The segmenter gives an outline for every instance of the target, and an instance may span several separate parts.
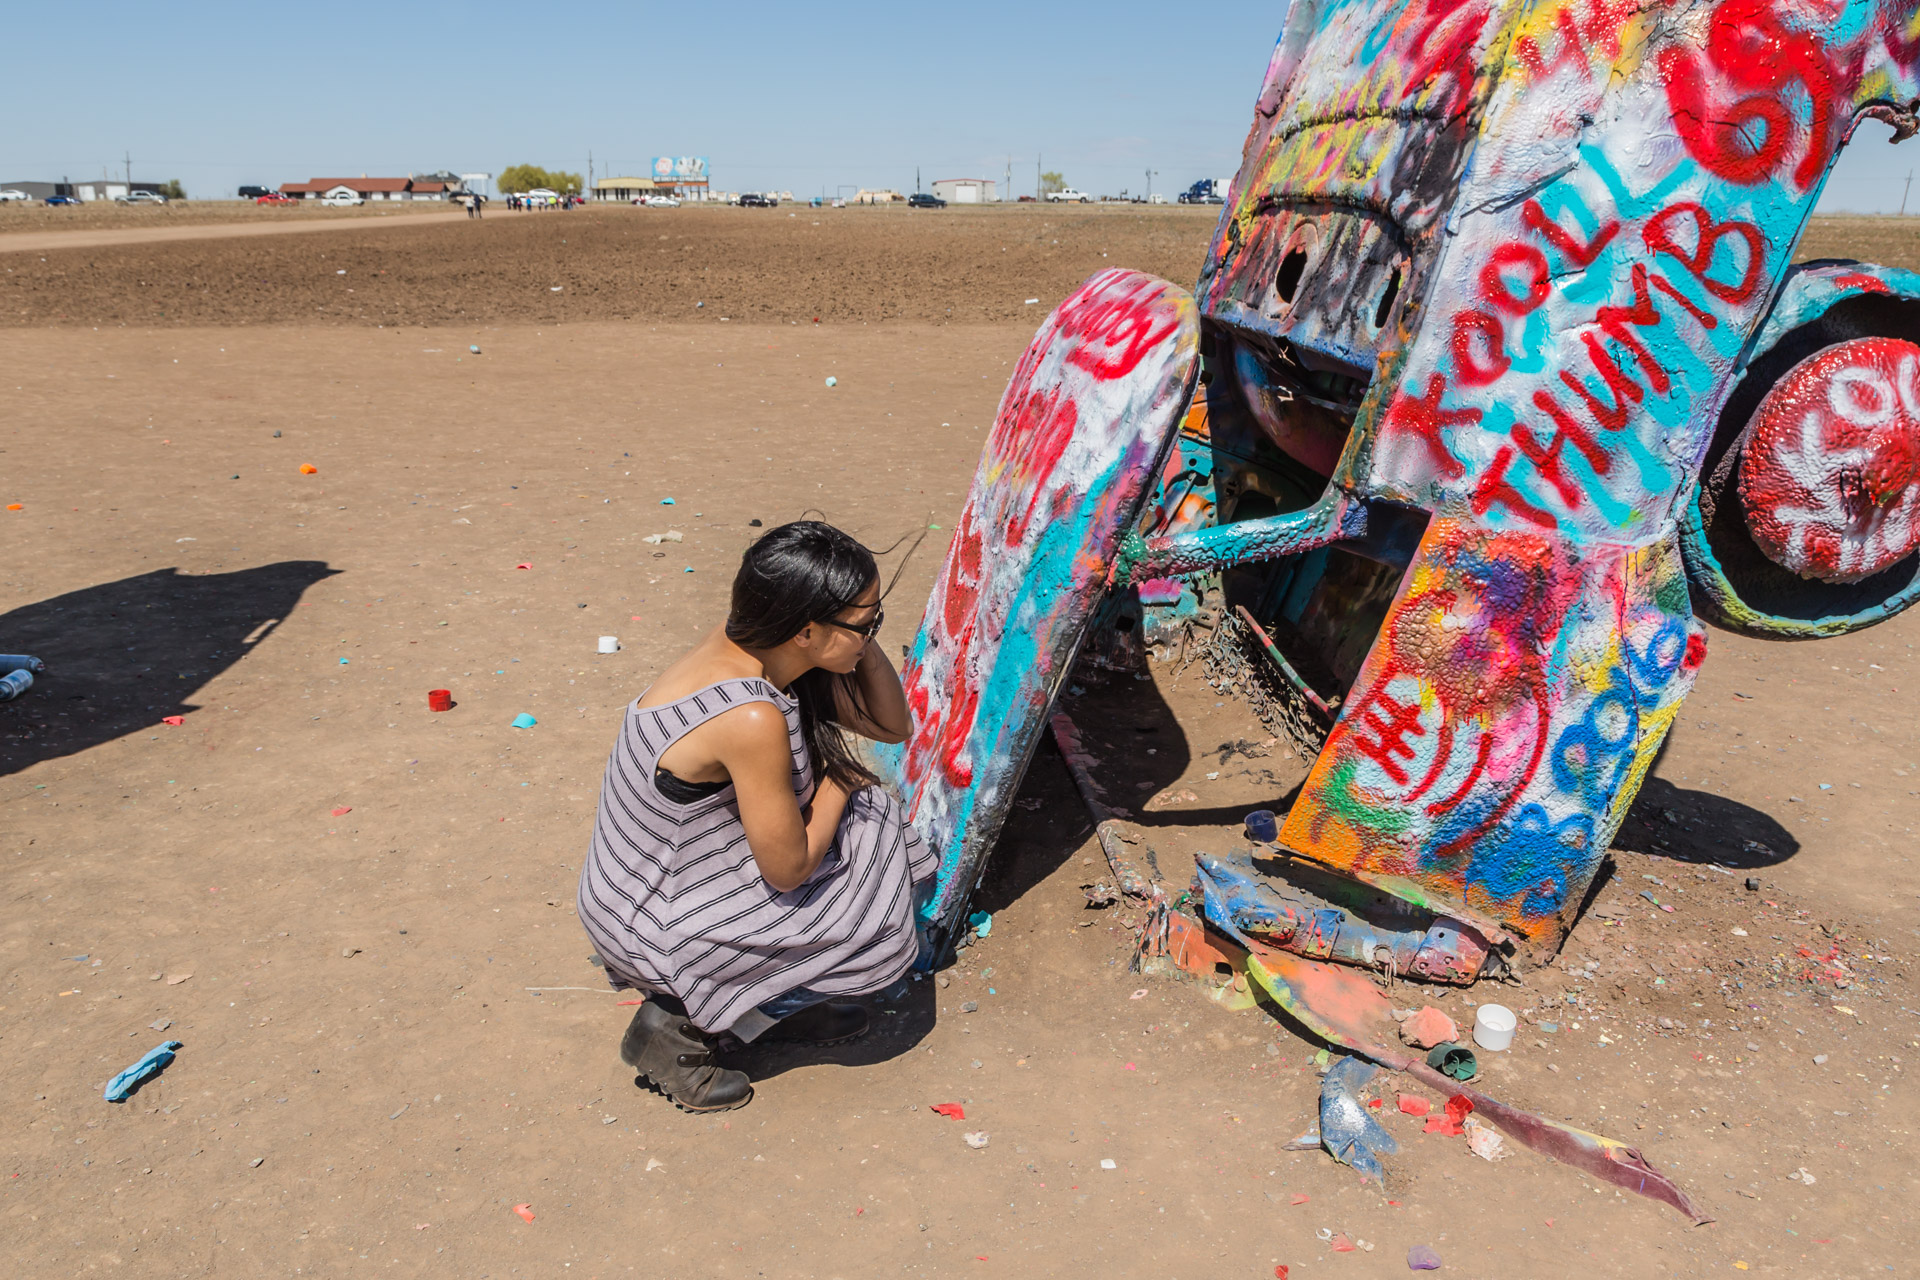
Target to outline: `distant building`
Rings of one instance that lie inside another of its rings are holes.
[[[331,194],[344,193],[358,196],[365,201],[446,200],[461,189],[437,178],[362,178],[317,178],[304,183],[288,183],[281,186],[281,193],[297,199],[319,199]]]
[[[142,191],[161,194],[161,184],[140,182],[129,183],[123,180],[90,180],[72,184],[72,190],[67,192],[83,202],[124,199],[132,191]]]
[[[56,195],[74,196],[73,184],[66,182],[15,181],[13,182],[0,182],[0,189],[19,190],[36,200],[44,200]]]
[[[884,188],[880,189],[860,188],[850,203],[859,204],[887,204],[905,201],[906,197],[896,190]]]
[[[595,182],[591,197],[597,201],[629,202],[653,195],[672,194],[671,184],[658,182],[651,178],[637,177],[609,177]]]
[[[991,203],[996,201],[996,183],[991,179],[955,179],[935,180],[932,184],[932,194],[952,204],[966,204]]]

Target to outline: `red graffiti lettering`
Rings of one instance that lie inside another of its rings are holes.
[[[1799,132],[1788,106],[1787,90],[1797,87],[1806,94],[1810,112],[1801,160],[1792,173],[1801,190],[1810,189],[1824,172],[1835,145],[1835,105],[1840,89],[1819,40],[1811,34],[1791,31],[1779,22],[1771,0],[1723,0],[1712,16],[1703,58],[1681,47],[1669,47],[1660,56],[1659,67],[1679,135],[1691,154],[1711,171],[1733,182],[1754,186],[1769,177],[1786,158],[1789,146]],[[1710,101],[1710,88],[1718,84],[1740,97],[1725,106]]]
[[[981,575],[983,542],[982,536],[974,524],[969,509],[950,553],[942,602],[942,617],[948,637],[958,637],[969,629],[973,617]]]
[[[1444,75],[1453,81],[1449,103],[1462,107],[1470,97],[1478,72],[1474,51],[1489,12],[1485,4],[1473,4],[1469,12],[1468,0],[1429,0],[1409,47],[1411,55],[1403,99],[1415,97]],[[1429,49],[1429,41],[1457,15],[1459,20],[1451,25],[1444,38]]]
[[[1487,303],[1514,316],[1523,316],[1538,308],[1546,300],[1550,285],[1549,267],[1543,254],[1536,247],[1510,242],[1495,249],[1480,273],[1480,284]],[[1525,268],[1526,278],[1524,293],[1515,294],[1507,270],[1514,267]]]
[[[1472,387],[1490,384],[1504,374],[1511,365],[1511,360],[1504,351],[1504,329],[1500,320],[1488,312],[1473,310],[1456,314],[1452,337],[1452,349],[1461,383]]]
[[[1557,522],[1551,514],[1531,503],[1505,478],[1515,455],[1511,447],[1501,447],[1476,488],[1472,501],[1474,514],[1483,515],[1496,503],[1506,507],[1533,524],[1548,528],[1556,527]]]
[[[1409,776],[1395,757],[1411,761],[1417,753],[1405,739],[1425,737],[1425,731],[1420,722],[1419,703],[1400,703],[1385,691],[1383,684],[1376,691],[1355,721],[1351,722],[1347,737],[1355,748],[1372,759],[1396,785],[1405,786]]]
[[[1651,278],[1652,286],[1668,295],[1687,311],[1704,329],[1710,330],[1717,327],[1717,318],[1704,310],[1681,293],[1662,276],[1654,274]]]
[[[1528,228],[1540,235],[1576,267],[1582,269],[1588,267],[1620,230],[1618,219],[1610,220],[1583,244],[1547,216],[1537,201],[1528,200],[1522,208],[1522,219]]]
[[[1591,332],[1582,335],[1594,365],[1613,397],[1613,405],[1604,405],[1583,380],[1576,379],[1569,370],[1560,373],[1561,381],[1584,401],[1595,422],[1605,430],[1618,431],[1625,427],[1632,402],[1638,404],[1645,395],[1639,384],[1628,378]]]
[[[1535,38],[1530,35],[1521,36],[1515,43],[1515,53],[1518,61],[1530,71],[1535,79],[1543,78],[1549,71],[1567,67],[1584,74],[1588,71],[1588,58],[1574,19],[1571,8],[1562,8],[1555,17],[1558,31],[1557,53],[1551,63],[1546,61]]]
[[[1007,434],[1006,471],[1000,480],[1014,495],[1024,491],[1027,496],[1025,507],[1007,521],[1004,540],[1009,547],[1021,544],[1043,498],[1049,497],[1048,480],[1072,438],[1078,421],[1078,408],[1072,397],[1056,387],[1028,398],[1017,415],[1017,425]]]
[[[1440,404],[1446,390],[1445,375],[1434,373],[1429,376],[1424,396],[1416,397],[1397,391],[1389,406],[1383,426],[1385,432],[1403,431],[1420,440],[1426,447],[1436,468],[1445,479],[1459,479],[1464,473],[1464,467],[1448,449],[1440,434],[1442,429],[1479,422],[1484,414],[1478,408],[1443,409]]]
[[[1156,284],[1138,283],[1128,290],[1117,292],[1105,289],[1081,293],[1064,305],[1057,319],[1060,336],[1077,340],[1067,357],[1069,362],[1102,381],[1128,376],[1150,351],[1172,334],[1179,324],[1178,314],[1158,306],[1165,294]]]
[[[1596,474],[1605,475],[1611,472],[1611,459],[1591,434],[1573,420],[1548,392],[1538,389],[1534,394],[1534,403],[1555,423],[1555,430],[1543,446],[1527,426],[1516,423],[1511,434],[1516,448],[1533,463],[1540,475],[1553,485],[1565,506],[1571,510],[1581,508],[1585,499],[1579,483],[1564,471],[1561,461],[1565,445],[1571,443],[1586,460]]]
[[[1631,278],[1634,297],[1632,306],[1605,305],[1597,309],[1595,323],[1604,333],[1632,352],[1655,394],[1666,394],[1671,384],[1667,372],[1627,326],[1651,327],[1659,323],[1662,314],[1653,306],[1648,284],[1649,276],[1644,264],[1635,263],[1632,269]],[[1589,333],[1586,337],[1590,348],[1598,352],[1599,348]]]
[[[1712,296],[1735,305],[1747,302],[1763,279],[1765,240],[1758,228],[1747,222],[1732,220],[1716,224],[1706,208],[1694,202],[1679,202],[1662,210],[1649,221],[1642,236],[1650,252],[1668,254],[1680,262]],[[1728,236],[1736,236],[1746,245],[1746,260],[1737,282],[1728,283],[1711,275],[1719,244]],[[1693,222],[1694,244],[1690,251],[1675,235],[1676,226],[1687,218]]]
[[[1548,391],[1542,389],[1534,391],[1534,405],[1547,413],[1556,425],[1555,444],[1563,437],[1577,447],[1598,475],[1610,474],[1611,458],[1593,436],[1575,422],[1565,408],[1560,405]]]

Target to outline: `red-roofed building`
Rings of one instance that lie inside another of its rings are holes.
[[[362,178],[318,178],[302,183],[286,183],[279,189],[282,193],[297,199],[318,199],[337,192],[355,195],[366,201],[425,200],[446,200],[450,194],[448,184],[440,181],[416,180],[412,178]]]

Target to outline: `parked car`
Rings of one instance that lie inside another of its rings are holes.
[[[135,189],[122,198],[122,202],[131,204],[142,203],[148,203],[163,204],[167,203],[167,197],[156,192]]]
[[[357,194],[349,194],[335,193],[321,197],[319,204],[334,207],[348,207],[361,205],[365,202],[362,197]]]
[[[71,206],[80,203],[78,199],[72,196],[64,195],[55,195],[45,199],[44,204],[48,206]]]
[[[673,196],[656,194],[647,196],[638,202],[647,207],[660,208],[679,208],[682,202]]]
[[[738,202],[740,207],[755,207],[772,208],[778,206],[779,202],[778,197],[756,192],[746,192],[741,194]]]
[[[1090,203],[1093,199],[1089,194],[1070,188],[1046,193],[1046,200],[1050,202],[1071,202]]]
[[[256,185],[243,185],[238,188],[237,195],[241,200],[256,199],[265,196],[279,194],[278,190],[274,188]]]
[[[254,198],[254,202],[259,205],[292,205],[299,203],[294,198],[279,192],[267,192]]]
[[[16,189],[5,189],[0,191],[0,203],[13,202],[30,202],[31,198],[26,192]]]
[[[910,208],[945,208],[948,202],[932,194],[916,192],[908,197],[907,202]]]

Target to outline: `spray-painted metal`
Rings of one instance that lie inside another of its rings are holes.
[[[1124,487],[1074,498],[1104,517],[1057,529],[1079,547],[1042,556],[981,537],[982,513],[1018,510],[1025,479],[1003,477],[995,452],[1045,434],[1017,409],[1034,360],[1073,361],[1075,299],[1049,322],[1015,380],[908,675],[923,723],[899,766],[924,834],[949,853],[941,909],[952,917],[970,890],[1085,619],[1139,621],[1154,645],[1210,629],[1214,643],[1252,643],[1307,706],[1337,711],[1296,802],[1279,835],[1292,860],[1259,873],[1314,920],[1338,913],[1337,935],[1366,940],[1368,924],[1302,867],[1391,896],[1417,917],[1408,938],[1445,919],[1456,940],[1441,971],[1545,959],[1558,948],[1707,651],[1693,601],[1747,631],[1792,636],[1835,634],[1889,617],[1919,594],[1920,278],[1858,264],[1788,265],[1837,154],[1863,116],[1882,119],[1902,138],[1920,127],[1920,4],[1898,0],[1295,0],[1269,66],[1243,156],[1197,286],[1202,397],[1151,395],[1090,417],[1101,435],[1129,435]],[[1033,597],[1077,603],[1034,613],[1029,635],[991,634],[992,671],[1025,662],[1032,674],[992,687],[956,644],[970,616],[1021,626],[1017,603]],[[1398,941],[1326,947],[1328,929],[1274,926],[1271,945],[1362,964]],[[1096,566],[1138,612],[1085,603]],[[966,566],[965,609],[948,618],[955,564]],[[1110,520],[1152,490],[1139,521]]]
[[[1005,396],[902,678],[915,728],[906,744],[882,751],[881,762],[904,797],[912,822],[940,857],[938,888],[922,915],[946,939],[954,936],[1025,770],[1109,578],[1113,549],[1138,518],[1198,374],[1197,316],[1191,296],[1174,285],[1133,272],[1110,269],[1092,278],[1052,313],[1019,366]]]

